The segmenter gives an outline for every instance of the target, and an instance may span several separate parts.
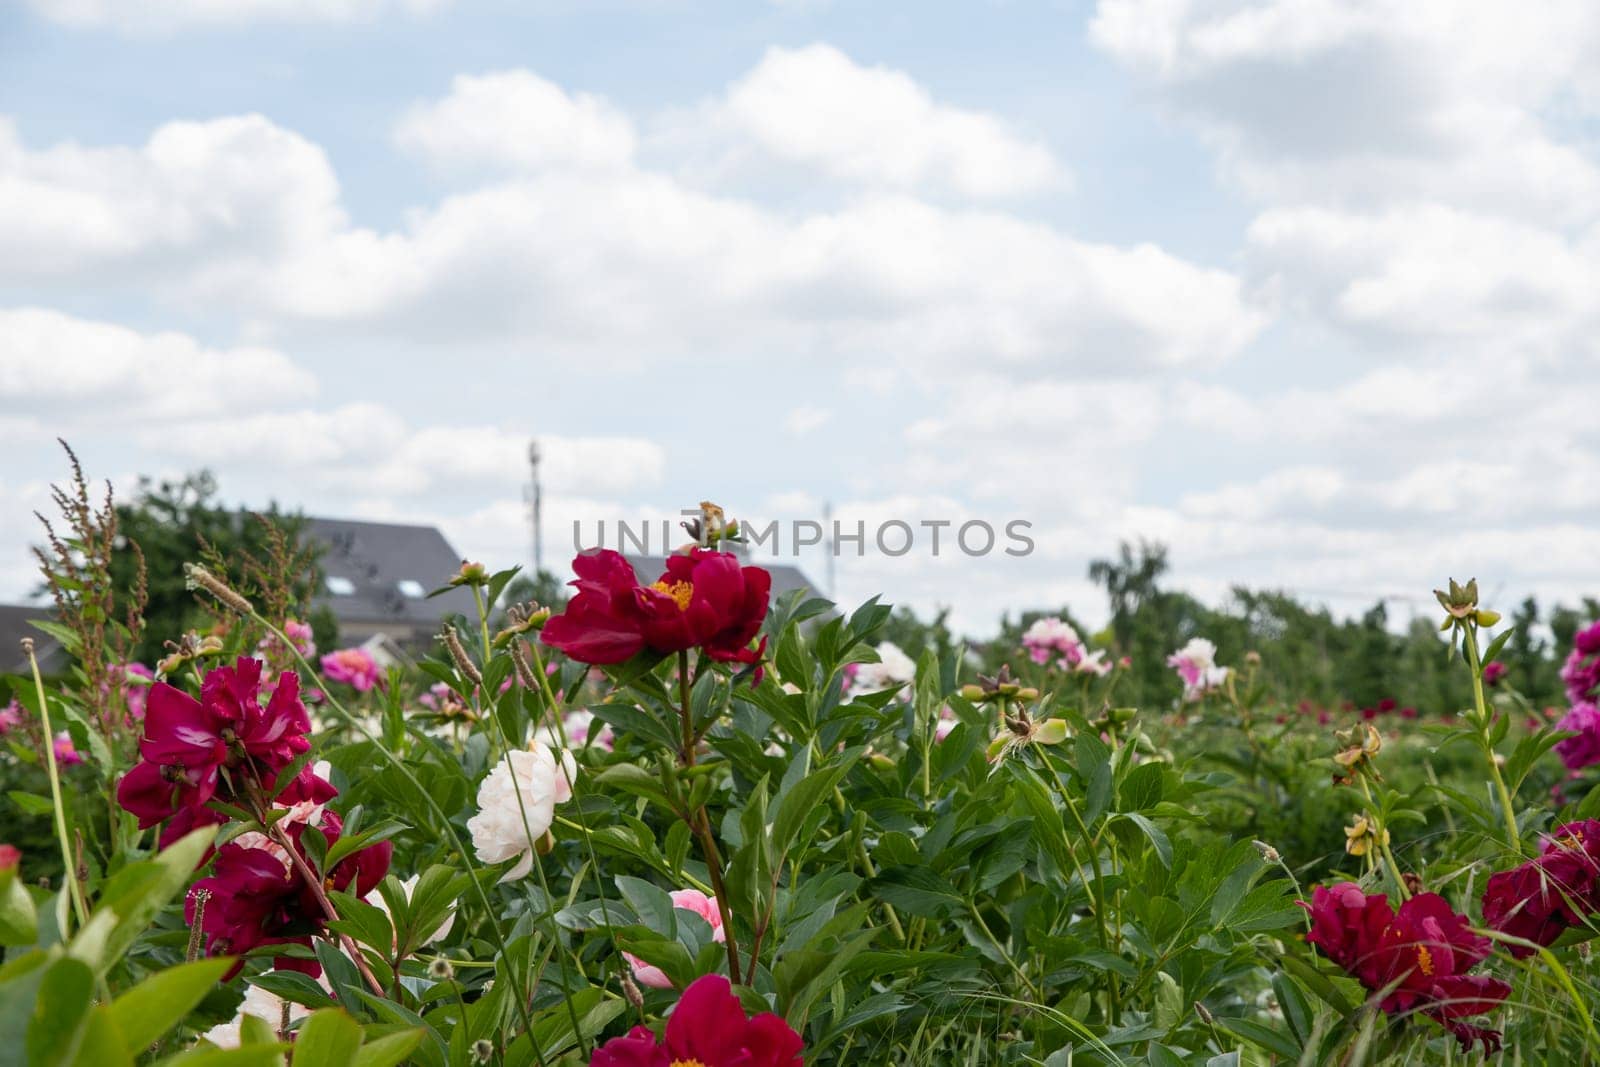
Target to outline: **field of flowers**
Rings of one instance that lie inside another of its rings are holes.
[[[185,576],[214,625],[166,635],[159,663],[135,663],[147,582],[114,583],[115,511],[95,504],[81,480],[57,496],[65,515],[40,558],[60,615],[48,630],[74,658],[64,675],[8,678],[0,851],[0,1064],[590,1064],[596,1067],[796,1067],[803,1065],[1585,1063],[1600,1057],[1600,977],[1589,947],[1600,910],[1600,624],[1579,629],[1562,675],[1567,701],[1550,714],[1523,698],[1497,659],[1514,632],[1467,581],[1438,592],[1438,657],[1468,682],[1466,707],[1322,707],[1276,695],[1273,662],[1253,653],[1226,663],[1203,635],[1166,657],[1183,695],[1165,707],[1127,707],[1117,697],[1130,663],[1057,617],[1032,621],[992,673],[957,646],[910,657],[885,638],[890,608],[770,595],[770,576],[735,552],[740,532],[709,511],[659,579],[644,584],[615,552],[579,554],[571,597],[560,609],[504,602],[516,572],[467,563],[439,585],[469,589],[478,610],[447,625],[415,669],[382,669],[365,650],[314,648],[298,554],[281,542],[257,559],[197,558]]]

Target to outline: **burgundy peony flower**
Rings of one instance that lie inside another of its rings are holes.
[[[1486,925],[1545,947],[1555,941],[1567,927],[1587,925],[1589,915],[1600,913],[1600,821],[1588,820],[1561,825],[1546,840],[1539,856],[1512,869],[1492,875],[1486,884],[1482,906]],[[1531,954],[1533,949],[1514,945],[1509,950],[1520,959]]]
[[[248,833],[218,849],[213,874],[194,883],[186,903],[186,918],[193,924],[200,890],[210,892],[200,925],[207,938],[207,955],[240,954],[258,946],[296,943],[310,946],[312,937],[325,932],[325,914],[316,895],[301,877],[291,857],[278,842],[258,832]],[[366,897],[388,873],[393,845],[386,841],[359,850],[340,860],[326,876],[324,888]],[[343,826],[337,814],[306,802],[330,848],[339,840]],[[276,968],[299,970],[316,978],[322,971],[316,961],[281,955],[274,960]],[[278,822],[297,852],[306,823],[292,812]]]
[[[212,669],[203,680],[200,701],[162,681],[151,687],[147,700],[143,736],[140,743],[141,762],[124,775],[118,786],[118,804],[138,817],[141,830],[185,812],[189,813],[161,835],[165,844],[193,828],[222,820],[201,812],[226,783],[245,773],[270,789],[280,771],[309,748],[310,719],[299,697],[299,677],[291,671],[281,673],[266,705],[260,703],[261,661],[241,656],[235,666]],[[309,793],[332,789],[304,770],[293,787]]]
[[[1489,976],[1464,974],[1489,954],[1490,940],[1472,933],[1466,919],[1453,911],[1442,897],[1429,893],[1418,894],[1402,904],[1397,912],[1391,911],[1385,895],[1367,895],[1357,884],[1346,882],[1330,888],[1317,887],[1308,906],[1314,926],[1306,938],[1372,992],[1389,990],[1379,1006],[1391,1014],[1421,1012],[1438,1021],[1459,1040],[1464,1050],[1479,1042],[1487,1052],[1499,1047],[1500,1033],[1459,1021],[1491,1010],[1511,992],[1509,984]]]
[[[765,617],[770,593],[770,574],[760,567],[742,566],[734,554],[698,549],[668,558],[666,572],[653,584],[642,586],[628,561],[615,551],[600,549],[583,552],[574,561],[576,594],[561,615],[551,618],[542,631],[542,641],[579,661],[592,664],[616,664],[646,649],[665,654],[700,647],[715,661],[757,663],[764,648],[749,649]]]
[[[664,1038],[659,1041],[647,1027],[635,1027],[628,1035],[612,1039],[594,1051],[589,1067],[803,1067],[803,1040],[782,1018],[767,1012],[748,1019],[738,998],[733,995],[728,980],[720,975],[706,975],[688,985],[666,1025]]]
[[[1492,661],[1483,667],[1482,678],[1484,684],[1491,686],[1497,686],[1504,678],[1508,672],[1508,668],[1499,661]]]

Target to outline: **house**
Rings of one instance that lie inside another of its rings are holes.
[[[32,622],[51,620],[54,616],[54,605],[47,602],[40,605],[0,605],[0,674],[26,674],[32,669],[21,649],[21,640],[25,637],[33,638],[35,645],[35,656],[44,675],[57,674],[68,666],[68,659],[65,650],[57,639],[34,626]]]
[[[475,620],[476,610],[470,590],[457,587],[429,600],[427,593],[444,585],[463,560],[436,527],[309,517],[301,533],[307,543],[320,549],[319,564],[325,577],[315,605],[329,608],[337,621],[341,645],[367,645],[372,651],[425,648],[437,635],[445,618],[459,614]]]

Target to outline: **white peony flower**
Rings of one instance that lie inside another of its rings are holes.
[[[851,681],[850,692],[854,694],[873,692],[904,685],[914,680],[916,672],[916,663],[892,642],[884,642],[875,647],[881,662],[859,664]]]
[[[481,784],[477,797],[479,812],[467,822],[479,860],[493,865],[519,856],[518,862],[500,878],[502,882],[526,876],[531,871],[536,843],[546,834],[554,818],[554,805],[570,799],[578,767],[570,752],[563,752],[559,764],[547,745],[535,738],[527,749],[512,751],[495,766]]]
[[[283,1007],[287,1003],[289,1010],[288,1020],[291,1024],[309,1015],[307,1008],[292,1002],[286,1002],[274,994],[254,985],[248,985],[245,996],[233,1020],[213,1027],[203,1035],[205,1039],[220,1048],[229,1049],[239,1048],[241,1043],[241,1029],[244,1015],[251,1015],[265,1022],[274,1033],[278,1033],[283,1021]]]
[[[420,944],[424,945],[446,938],[452,929],[455,915],[455,907],[453,903],[441,923],[433,932],[422,938]],[[421,876],[416,874],[400,882],[406,900],[410,901]],[[369,901],[393,920],[386,902],[380,893],[373,893]]]

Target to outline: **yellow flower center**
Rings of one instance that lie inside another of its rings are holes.
[[[709,1066],[696,1059],[692,1060],[672,1060],[669,1067],[707,1067]]]
[[[1418,966],[1424,976],[1432,977],[1435,971],[1431,954],[1427,947],[1418,944],[1416,951]]]
[[[676,603],[680,611],[687,610],[692,598],[693,590],[692,583],[686,581],[668,582],[664,579],[652,584],[651,588],[672,598]],[[684,1061],[683,1067],[704,1067],[691,1061]]]

